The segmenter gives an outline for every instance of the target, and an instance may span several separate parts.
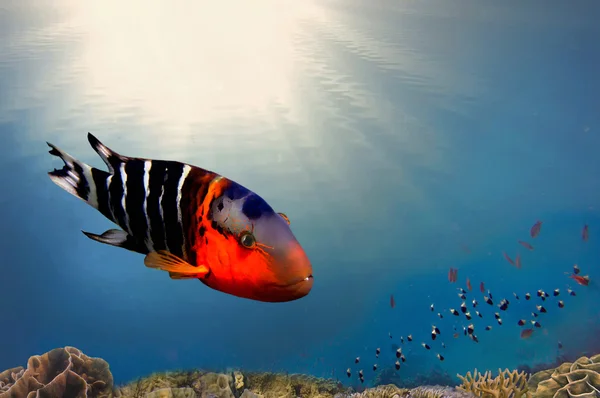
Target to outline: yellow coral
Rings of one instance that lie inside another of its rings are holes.
[[[462,384],[456,388],[466,392],[470,392],[477,396],[484,398],[520,398],[524,396],[527,398],[531,398],[527,382],[527,374],[524,372],[510,371],[507,369],[503,371],[499,369],[497,378],[492,377],[491,371],[481,374],[475,369],[473,375],[469,372],[464,376],[457,375],[462,382]]]
[[[538,372],[531,377],[528,383],[530,388],[533,392],[534,398],[591,398],[600,396],[600,354],[589,358],[584,356],[572,363],[568,362],[564,363],[555,369],[551,369]]]
[[[392,384],[384,385],[373,388],[368,389],[361,393],[353,396],[357,398],[401,398],[405,397],[409,394],[409,390],[407,389],[400,388]]]

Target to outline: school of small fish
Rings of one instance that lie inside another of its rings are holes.
[[[474,324],[470,322],[473,316],[470,311],[469,306],[473,309],[477,318],[484,318],[483,313],[477,310],[479,303],[475,297],[470,297],[472,290],[471,280],[467,277],[465,282],[466,289],[459,286],[457,294],[460,302],[455,308],[451,306],[436,313],[436,303],[429,304],[430,312],[435,313],[439,319],[443,319],[445,311],[455,317],[464,317],[466,321],[460,332],[454,325],[451,336],[456,339],[463,335],[475,343],[480,341]],[[538,318],[543,314],[547,314],[551,305],[562,310],[565,306],[565,299],[578,295],[569,285],[565,293],[561,294],[561,288],[556,288],[550,293],[540,289],[535,292],[535,296],[541,302],[532,306],[531,319],[519,319],[516,324],[520,331],[520,338],[525,339],[532,337],[537,329],[543,328]],[[499,310],[493,313],[495,322],[499,326],[503,325],[501,313],[509,310],[511,302],[505,297],[494,303],[495,299],[491,291],[485,287],[485,283],[481,281],[479,287],[483,302],[490,307],[495,307]],[[436,325],[432,324],[430,338],[432,342],[431,345],[423,341],[421,345],[425,351],[433,351],[436,358],[440,361],[446,360],[441,351],[447,347],[442,339],[443,332]],[[590,282],[589,275],[582,276],[579,265],[574,264],[572,272],[564,272],[577,284],[584,287],[588,286]],[[401,346],[396,350],[394,368],[399,371],[403,363],[407,361]],[[511,265],[519,269],[523,267],[520,254],[516,254],[514,261],[506,252],[502,252],[504,259]],[[358,355],[354,360],[354,368],[360,382],[364,384],[365,376],[364,370],[360,368],[361,359]],[[542,221],[538,221],[530,228],[530,236],[533,240],[541,233]],[[458,280],[458,269],[451,267],[448,272],[448,281],[455,284]],[[589,238],[589,228],[587,224],[582,228],[581,237],[585,243]],[[405,345],[412,343],[414,337],[410,333],[406,339],[406,344],[404,337],[400,336],[400,344]],[[534,247],[526,241],[520,240],[516,242],[529,251],[533,251]],[[523,295],[525,302],[531,301],[533,296],[529,291]],[[390,307],[395,308],[396,302],[393,293],[390,297]],[[351,378],[354,373],[351,366],[346,371],[347,377]],[[375,360],[379,359],[381,348],[375,348]],[[484,331],[491,331],[493,325],[489,324],[484,327]],[[521,301],[520,296],[513,291],[514,300]],[[556,342],[559,350],[563,348],[562,342]],[[375,362],[372,367],[374,371],[378,368],[379,364]],[[552,298],[556,300],[554,304],[545,303]],[[440,346],[437,348],[431,347],[436,343]],[[393,339],[391,331],[388,338]]]

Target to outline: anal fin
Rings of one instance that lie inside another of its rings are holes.
[[[194,279],[198,279],[198,276],[196,275],[189,275],[173,272],[169,272],[169,277],[174,280],[179,280]]]
[[[209,274],[209,268],[203,265],[193,266],[184,260],[165,250],[160,250],[160,251],[148,253],[144,260],[144,263],[147,267],[167,271],[172,279],[189,279],[196,278],[201,279],[205,277]]]
[[[84,231],[82,231],[88,238],[102,243],[119,247],[142,254],[148,254],[148,250],[146,246],[124,231],[116,229],[110,229],[99,235]]]

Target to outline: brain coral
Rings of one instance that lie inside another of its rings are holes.
[[[568,362],[564,363],[555,369],[544,370],[532,375],[528,383],[529,387],[533,392],[534,398],[567,398],[574,397],[583,398],[600,397],[600,353],[590,358],[584,356],[572,363]]]
[[[21,367],[10,369],[0,373],[0,398],[37,398],[70,396],[68,397],[99,398],[111,397],[113,392],[113,378],[108,365],[104,360],[97,358],[90,358],[74,347],[56,348],[44,354],[30,357],[26,369]]]

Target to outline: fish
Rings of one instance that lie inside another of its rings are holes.
[[[476,343],[478,343],[479,342],[477,336],[475,334],[471,334],[470,333],[469,338],[472,340]]]
[[[534,250],[534,247],[530,244],[524,241],[520,240],[519,239],[518,243],[527,249],[531,251]]]
[[[451,283],[455,283],[457,280],[457,276],[458,270],[451,267],[448,274],[448,279]]]
[[[466,298],[466,295],[462,293],[458,293],[459,298],[463,300],[467,299]]]
[[[441,343],[442,347],[442,348],[446,348],[446,346],[444,342]]]
[[[472,286],[469,278],[467,278],[466,281],[466,285],[468,290],[471,291],[472,291]]]
[[[481,318],[482,318],[482,314],[478,311],[476,311],[476,315]]]
[[[435,311],[434,310],[434,304],[431,304],[430,307],[431,312]]]
[[[580,269],[577,264],[574,264],[573,268],[573,272],[576,276],[577,275],[580,273]]]
[[[437,336],[437,335],[441,334],[440,330],[434,325],[432,325],[432,330],[431,334],[432,340],[435,340]]]
[[[395,308],[396,304],[395,299],[393,294],[391,294],[390,297],[390,306],[392,309]]]
[[[474,299],[473,298],[472,304],[473,308],[476,308],[478,304],[478,302]]]
[[[430,350],[430,346],[428,344],[424,343],[422,343],[422,345],[425,349]]]
[[[473,334],[474,332],[474,326],[475,325],[471,324],[469,325],[468,325],[467,329],[467,333],[469,334]]]
[[[562,349],[563,348],[563,344],[559,341],[558,340],[557,345],[558,349]]]
[[[438,352],[437,356],[440,361],[444,361],[444,357],[440,354]]]
[[[493,305],[493,302],[491,298],[492,297],[484,296],[484,300],[487,304],[492,305]]]
[[[531,321],[532,325],[533,325],[537,328],[541,328],[541,327],[540,323],[534,320]]]
[[[349,367],[346,371],[348,377],[351,377],[351,370]]]
[[[526,322],[526,320],[522,319],[521,318],[518,322],[519,327],[520,326],[524,326]]]
[[[311,262],[290,228],[289,219],[285,214],[275,212],[263,198],[241,185],[219,174],[185,163],[124,156],[107,147],[88,132],[88,142],[108,167],[106,171],[89,166],[49,142],[50,154],[61,159],[65,166],[47,173],[52,182],[97,210],[122,229],[110,229],[101,234],[82,231],[86,236],[95,241],[143,254],[145,267],[168,272],[171,279],[198,279],[208,287],[226,294],[261,302],[288,302],[307,296],[312,289],[314,280]]]
[[[395,368],[396,370],[400,370],[401,365],[399,361],[396,361],[395,364]]]
[[[539,234],[541,230],[542,223],[543,222],[538,220],[531,228],[530,231],[530,235],[532,238],[536,238]]]
[[[373,367],[373,371],[376,371],[377,369],[377,364],[374,364]]]
[[[404,343],[404,339],[402,335],[400,338],[401,343],[403,344]]]
[[[400,358],[403,363],[406,362],[406,357],[405,359],[404,353],[403,355],[402,353]]]
[[[465,302],[462,302],[460,306],[461,310],[463,314],[467,312],[467,307]]]
[[[557,304],[559,308],[564,308],[564,302],[561,300],[559,300]]]
[[[453,315],[458,316],[459,316],[459,312],[458,311],[454,309],[451,309],[449,310]]]
[[[376,351],[376,357],[378,358],[381,351],[380,348],[377,348]]]
[[[396,358],[400,358],[402,354],[402,352],[401,348],[398,348],[396,351]]]
[[[571,296],[576,296],[576,292],[571,289],[567,289],[568,294]]]
[[[453,338],[458,338],[459,337],[459,333],[454,333],[453,336]]]
[[[508,307],[509,303],[508,300],[504,299],[498,304],[498,306],[502,311],[506,311]]]
[[[480,282],[480,289],[481,293],[485,293],[485,286],[484,282]]]
[[[518,295],[514,292],[513,293],[513,294],[516,300],[519,300],[520,299]]]
[[[465,314],[465,316],[467,320],[471,320],[472,316],[471,316],[470,312],[467,311]]]
[[[525,299],[528,300],[532,299],[531,298],[531,297],[530,293],[526,293],[525,295]]]
[[[587,242],[589,238],[589,228],[587,224],[585,224],[582,230],[582,240],[585,242]]]
[[[392,339],[393,338],[391,332],[388,332],[389,338]]]
[[[504,257],[511,265],[515,266],[515,262],[509,257],[507,253],[503,251],[503,253],[502,251]]]
[[[574,279],[578,284],[584,286],[588,286],[590,280],[589,275],[584,276],[573,274],[569,276],[571,277],[570,278]]]
[[[554,290],[553,293],[554,296],[558,296],[560,293],[560,288],[559,290],[558,288]]]
[[[539,312],[542,313],[546,313],[547,311],[543,306],[539,305],[536,306],[536,307]]]
[[[438,312],[437,314],[440,319],[444,318],[443,317],[443,315],[442,314]]]
[[[515,266],[519,269],[523,268],[522,267],[521,258],[520,253],[518,253],[515,259]]]
[[[534,312],[531,313],[533,317],[538,317],[538,314]]]
[[[407,338],[408,341],[411,342],[413,340],[412,335],[408,335]]]
[[[355,364],[358,364],[360,361],[360,357],[356,357],[355,360]]]
[[[492,326],[487,326],[486,325],[485,330],[488,331],[492,330]]]
[[[522,329],[520,333],[520,337],[523,339],[529,338],[533,333],[534,330],[530,328],[526,328],[528,329]]]

